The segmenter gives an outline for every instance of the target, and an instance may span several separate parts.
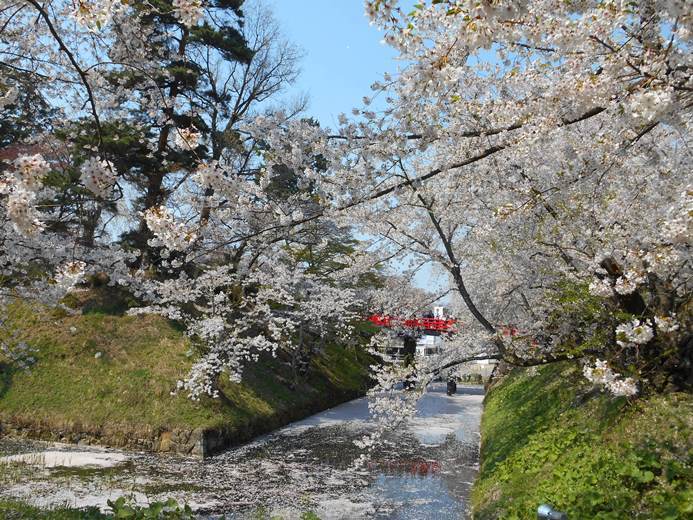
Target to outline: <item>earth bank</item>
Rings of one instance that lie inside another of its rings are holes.
[[[94,312],[72,315],[60,311],[36,310],[18,302],[9,308],[10,313],[4,332],[13,341],[24,341],[35,350],[36,361],[29,370],[22,370],[0,363],[0,435],[170,453],[203,457],[229,446],[241,443],[293,421],[362,395],[369,385],[368,368],[373,359],[357,344],[346,346],[328,342],[316,350],[306,373],[296,383],[289,363],[281,357],[263,356],[258,363],[250,363],[241,384],[232,383],[224,378],[220,385],[221,397],[194,402],[183,395],[172,395],[176,382],[185,376],[195,357],[190,342],[174,323],[154,315],[132,316]]]
[[[538,504],[549,503],[572,519],[595,519],[652,518],[672,520],[690,518],[693,513],[693,444],[690,433],[693,429],[693,400],[690,394],[676,393],[643,397],[630,401],[625,398],[614,398],[593,388],[582,376],[579,364],[566,362],[530,369],[516,369],[495,383],[486,395],[481,427],[481,467],[472,494],[473,518],[481,520],[502,518],[506,520],[535,518]]]

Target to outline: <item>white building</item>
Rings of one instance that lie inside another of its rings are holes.
[[[436,335],[425,333],[418,338],[416,344],[416,356],[423,357],[438,354],[442,352],[444,340],[442,336],[438,334]]]

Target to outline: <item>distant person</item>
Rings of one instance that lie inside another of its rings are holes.
[[[451,374],[448,378],[447,387],[446,391],[448,396],[450,396],[456,394],[457,389],[457,385],[456,378],[452,375]]]

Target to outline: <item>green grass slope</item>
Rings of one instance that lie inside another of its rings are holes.
[[[0,517],[4,520],[105,520],[113,517],[109,515],[102,514],[98,508],[79,509],[75,508],[63,507],[48,509],[42,509],[17,501],[0,499]]]
[[[290,388],[291,377],[289,367],[278,359],[266,356],[245,371],[243,384],[230,383],[224,378],[221,398],[192,401],[182,395],[171,396],[177,381],[185,376],[193,361],[188,340],[172,323],[158,316],[124,316],[95,313],[73,316],[57,313],[39,312],[23,304],[10,305],[8,323],[18,336],[37,349],[37,362],[28,372],[0,365],[0,424],[45,437],[46,432],[85,432],[98,437],[106,428],[144,436],[174,429],[215,429],[230,433],[231,439],[239,442],[295,419],[363,393],[368,385],[368,366],[372,359],[359,347],[346,348],[329,344],[311,363],[310,371],[295,390]]]
[[[593,391],[581,375],[576,363],[547,366],[537,370],[516,369],[492,388],[486,396],[482,425],[481,469],[472,494],[474,519],[535,519],[538,504],[549,503],[568,514],[570,520],[639,518],[666,520],[693,518],[693,447],[690,440],[693,427],[693,400],[689,394],[671,394],[643,398],[632,402]]]

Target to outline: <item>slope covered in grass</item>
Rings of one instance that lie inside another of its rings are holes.
[[[65,507],[56,508],[48,510],[35,507],[18,501],[10,500],[0,499],[0,517],[4,520],[104,520],[110,517],[101,513],[98,508],[80,509]]]
[[[172,323],[158,316],[124,316],[95,312],[73,316],[58,312],[34,309],[24,304],[10,305],[8,323],[18,336],[37,349],[37,361],[29,371],[13,369],[6,365],[0,366],[0,422],[7,430],[16,429],[24,434],[56,439],[64,432],[69,440],[79,440],[66,434],[70,432],[82,432],[96,439],[106,431],[122,430],[123,434],[156,437],[166,430],[217,430],[227,432],[232,440],[241,441],[317,410],[325,408],[364,392],[368,384],[368,368],[371,358],[359,347],[345,347],[329,344],[313,359],[309,371],[296,388],[291,389],[292,376],[287,364],[269,356],[263,357],[259,363],[249,365],[241,385],[223,381],[221,399],[203,399],[196,403],[183,396],[171,396],[177,381],[185,376],[193,361],[188,340]],[[123,437],[121,445],[129,445],[128,439]]]
[[[516,369],[492,388],[486,397],[482,425],[481,469],[472,496],[475,519],[536,519],[536,507],[542,503],[550,503],[573,519],[676,519],[691,518],[693,514],[693,447],[690,442],[693,429],[693,400],[689,394],[673,394],[648,397],[629,402],[624,398],[614,398],[592,390],[581,376],[578,365],[568,363],[547,366],[537,370]]]

